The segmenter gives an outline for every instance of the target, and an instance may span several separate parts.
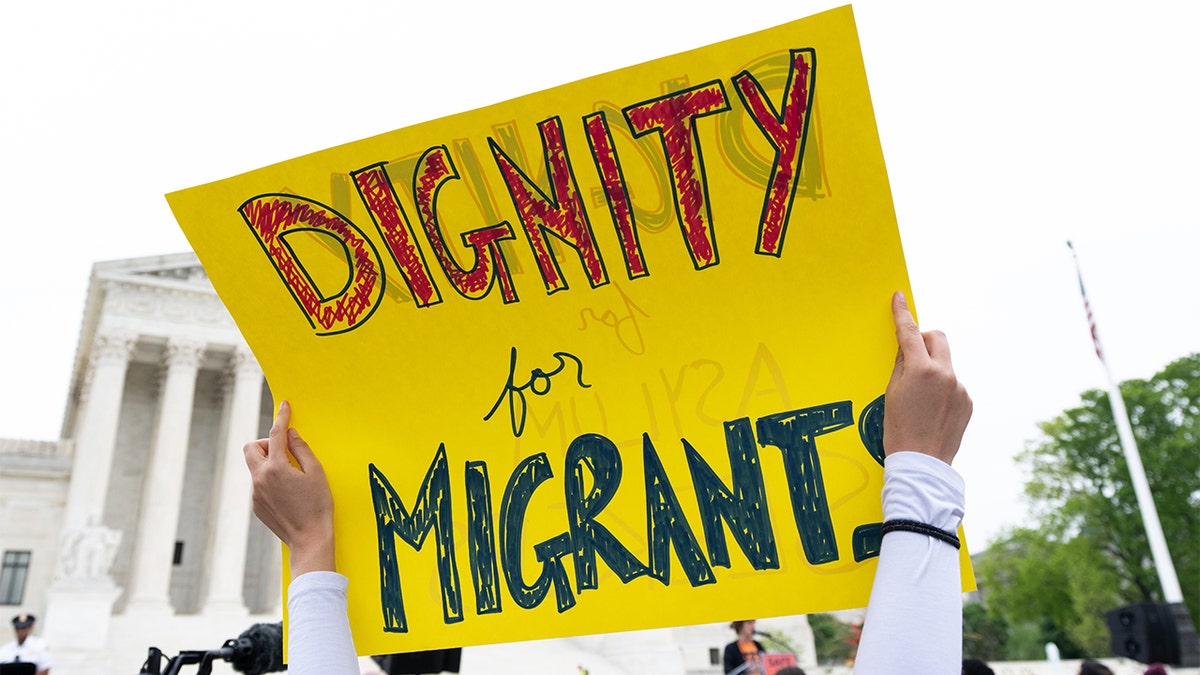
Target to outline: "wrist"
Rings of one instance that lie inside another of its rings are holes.
[[[289,565],[292,579],[309,572],[318,571],[325,571],[336,572],[335,546],[333,529],[330,525],[303,537],[297,537],[289,547]]]
[[[958,448],[948,448],[935,444],[931,446],[927,439],[918,436],[909,438],[885,435],[884,440],[884,457],[905,452],[919,454],[933,458],[951,466]]]

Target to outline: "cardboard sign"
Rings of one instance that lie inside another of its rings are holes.
[[[292,401],[294,421],[326,466],[335,498],[338,570],[348,575],[351,620],[358,650],[373,654],[828,610],[866,604],[879,545],[882,397],[896,351],[888,299],[908,282],[851,11],[847,7],[748,36],[330,149],[168,196],[171,207],[262,366],[275,396]]]
[[[775,675],[780,670],[787,667],[796,666],[797,662],[795,655],[788,653],[766,653],[762,655],[763,667],[766,675]]]

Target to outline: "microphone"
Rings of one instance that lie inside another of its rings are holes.
[[[782,637],[772,633],[763,631],[755,630],[754,634],[762,637],[769,641],[777,648],[781,648],[789,654],[798,658],[796,653],[791,645],[784,639]],[[795,665],[794,661],[791,665]]]
[[[779,636],[770,632],[755,630],[754,634],[763,638],[776,648],[782,648],[789,653],[793,653],[790,645]]]
[[[283,651],[283,641],[282,622],[268,624],[264,623],[254,624],[235,639],[227,640],[221,650],[221,657],[230,662],[234,670],[250,675],[255,675],[286,670],[287,666],[282,663]]]

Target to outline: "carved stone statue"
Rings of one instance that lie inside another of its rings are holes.
[[[108,575],[116,555],[122,536],[121,532],[96,524],[93,517],[87,526],[65,530],[62,535],[62,544],[60,557],[62,578],[74,580],[110,580]]]

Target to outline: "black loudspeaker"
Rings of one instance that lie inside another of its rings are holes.
[[[1125,606],[1106,612],[1105,617],[1110,634],[1110,648],[1113,655],[1132,659],[1144,663],[1180,664],[1180,645],[1178,631],[1170,605],[1161,603],[1138,603]]]
[[[461,648],[382,655],[372,657],[385,673],[392,675],[423,675],[447,672],[458,673],[460,668],[461,654]]]

